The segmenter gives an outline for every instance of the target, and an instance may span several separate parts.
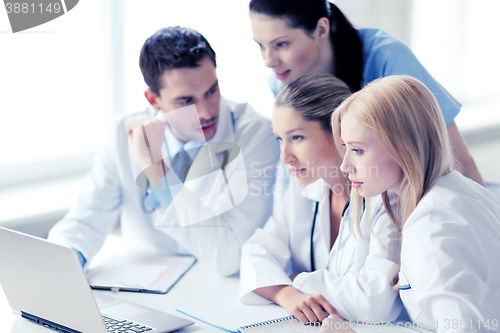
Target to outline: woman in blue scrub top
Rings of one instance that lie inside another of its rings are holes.
[[[437,99],[444,116],[456,158],[463,174],[484,186],[484,182],[454,121],[462,105],[452,97],[424,68],[405,44],[381,30],[375,29],[355,29],[343,14],[335,5],[324,0],[251,0],[249,6],[253,37],[260,47],[262,56],[266,66],[271,68],[274,73],[269,79],[269,85],[275,95],[288,83],[303,75],[313,73],[325,73],[335,75],[347,84],[354,93],[370,82],[378,78],[396,74],[405,74],[417,78],[429,88]]]

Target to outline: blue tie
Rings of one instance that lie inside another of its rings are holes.
[[[182,148],[181,149],[176,155],[172,161],[172,167],[173,169],[179,177],[182,182],[184,182],[192,162],[189,156],[186,151]]]

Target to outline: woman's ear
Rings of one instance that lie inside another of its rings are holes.
[[[315,32],[315,36],[320,39],[323,39],[328,37],[330,32],[330,23],[328,19],[329,18],[323,17],[318,20]]]

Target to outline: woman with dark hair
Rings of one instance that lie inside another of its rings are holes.
[[[484,186],[483,180],[455,123],[454,119],[459,112],[461,106],[424,68],[405,44],[381,30],[375,29],[355,29],[341,11],[333,4],[325,0],[251,0],[249,6],[251,23],[254,40],[259,44],[266,66],[271,68],[275,74],[269,77],[269,85],[276,96],[284,85],[303,75],[311,73],[325,73],[335,75],[347,84],[354,93],[370,82],[378,78],[396,74],[405,74],[415,77],[425,84],[433,93],[438,101],[447,125],[455,156],[463,174]]]
[[[273,215],[262,229],[258,229],[242,247],[240,296],[242,303],[249,304],[277,303],[303,323],[321,321],[329,314],[338,314],[347,319],[366,321],[392,321],[398,316],[401,306],[392,282],[399,269],[399,231],[384,211],[382,201],[374,199],[364,210],[370,211],[371,221],[364,220],[357,229],[351,229],[350,222],[353,212],[348,202],[351,185],[345,174],[340,171],[341,156],[336,149],[331,126],[331,115],[336,108],[350,93],[349,88],[340,80],[328,74],[310,74],[302,76],[289,84],[278,94],[273,111],[273,130],[280,143],[282,165],[279,169],[276,185],[273,189],[274,199]]]

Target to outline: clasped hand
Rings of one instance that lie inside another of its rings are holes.
[[[168,167],[162,162],[161,148],[164,140],[164,136],[166,125],[164,121],[148,115],[140,115],[131,119],[127,125],[126,131],[133,145],[135,159],[144,171],[152,187],[154,187],[168,170]]]

